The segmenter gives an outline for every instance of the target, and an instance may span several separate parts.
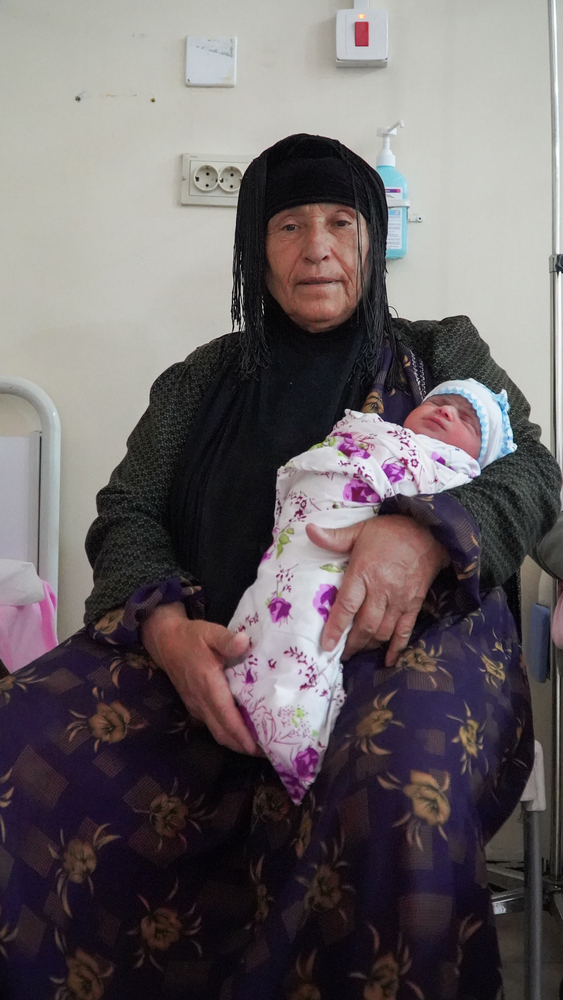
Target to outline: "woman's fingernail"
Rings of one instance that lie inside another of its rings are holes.
[[[336,646],[336,642],[334,639],[330,638],[325,641],[324,640],[323,646],[325,650],[325,651],[329,652],[333,651]]]

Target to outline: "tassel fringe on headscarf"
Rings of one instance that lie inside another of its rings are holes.
[[[345,164],[349,172],[349,186],[352,196],[344,199],[339,181],[340,170],[335,170],[334,203],[350,204],[365,218],[369,239],[367,278],[365,282],[361,268],[360,231],[358,222],[358,280],[367,333],[365,344],[358,358],[358,363],[367,376],[374,371],[381,348],[387,338],[396,358],[390,372],[391,381],[395,381],[398,371],[395,340],[391,325],[385,282],[385,253],[387,233],[387,209],[384,185],[377,172],[360,157],[337,140],[308,134],[297,134],[281,140],[254,159],[246,170],[239,194],[233,254],[233,285],[231,311],[233,330],[239,330],[241,347],[239,377],[244,379],[254,376],[269,363],[269,355],[264,313],[266,254],[266,227],[269,217],[292,204],[306,203],[303,198],[289,196],[285,204],[275,205],[277,191],[268,190],[268,183],[275,171],[283,173],[283,165],[292,160],[299,170],[299,162],[308,163],[312,160],[332,158]],[[315,201],[331,202],[325,179],[321,194]]]

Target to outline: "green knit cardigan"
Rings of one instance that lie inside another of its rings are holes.
[[[86,603],[86,623],[123,604],[140,587],[176,576],[194,582],[188,568],[178,564],[165,524],[168,499],[179,456],[205,394],[220,367],[237,352],[238,335],[230,334],[197,348],[185,361],[171,366],[153,384],[148,408],[128,439],[126,456],[114,471],[107,486],[97,495],[98,515],[86,538],[86,551],[94,570],[94,589]],[[506,388],[510,403],[510,415],[517,452],[491,464],[474,481],[450,491],[473,517],[481,532],[481,588],[487,589],[505,582],[520,566],[526,554],[552,526],[560,509],[560,470],[548,450],[539,443],[540,427],[529,422],[529,405],[520,391],[491,357],[488,348],[466,316],[456,316],[437,321],[392,320],[396,336],[429,367],[435,385],[450,378],[476,378],[495,392]]]

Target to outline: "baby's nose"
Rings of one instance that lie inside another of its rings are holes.
[[[453,420],[455,416],[456,410],[454,406],[450,404],[440,404],[439,409],[442,415],[446,417],[449,420]]]

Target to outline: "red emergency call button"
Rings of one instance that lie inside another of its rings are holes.
[[[355,22],[355,47],[369,47],[369,22],[366,20],[360,20]]]

